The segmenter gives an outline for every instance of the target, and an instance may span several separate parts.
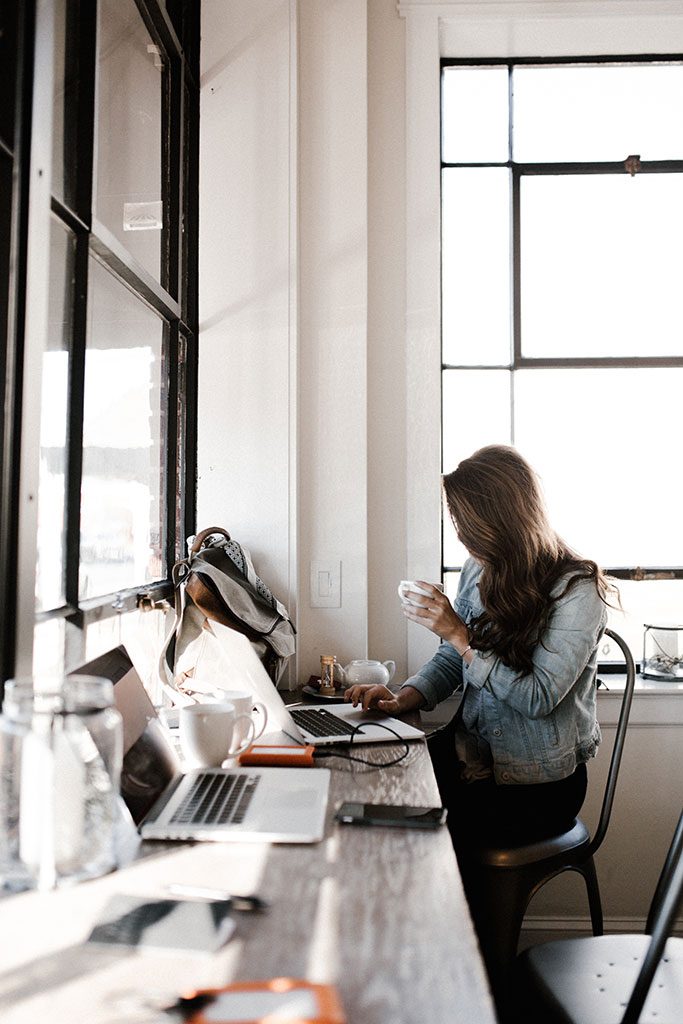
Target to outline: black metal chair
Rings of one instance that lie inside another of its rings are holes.
[[[593,934],[601,936],[603,929],[603,915],[594,859],[594,855],[605,837],[611,814],[635,684],[635,667],[632,655],[624,640],[610,628],[604,633],[615,641],[624,655],[626,666],[626,681],[598,824],[592,838],[584,822],[578,817],[568,831],[529,844],[504,847],[480,846],[473,854],[475,870],[477,874],[477,906],[473,915],[494,995],[500,1008],[505,1006],[523,920],[529,903],[534,894],[552,878],[565,871],[576,871],[582,875],[586,884]]]
[[[669,936],[683,902],[683,816],[682,812],[654,894],[644,934],[621,934],[587,937],[544,943],[526,950],[518,958],[517,1012],[528,1022],[537,1021],[546,1024],[638,1024],[647,999],[645,1019],[670,1024],[683,1019],[683,938]]]

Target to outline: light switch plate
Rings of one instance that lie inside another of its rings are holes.
[[[328,608],[341,607],[341,561],[329,561],[315,560],[310,562],[310,607]]]

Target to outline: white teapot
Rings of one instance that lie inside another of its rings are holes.
[[[358,684],[387,684],[394,675],[396,668],[395,662],[391,660],[383,662],[365,659],[355,659],[343,668],[335,665],[335,671],[340,674],[342,683],[347,686]]]

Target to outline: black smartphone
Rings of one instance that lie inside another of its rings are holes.
[[[345,802],[340,805],[335,816],[336,820],[345,824],[373,825],[430,829],[439,828],[446,820],[447,812],[445,807],[424,807],[416,806]]]

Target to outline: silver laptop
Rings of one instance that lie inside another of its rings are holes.
[[[124,647],[120,646],[77,670],[81,673],[100,675],[113,680],[115,703],[123,718],[124,752],[121,793],[143,838],[173,840],[250,841],[281,843],[314,843],[323,838],[330,777],[330,770],[321,768],[256,768],[201,769],[184,772],[170,733],[160,721],[143,685]]]
[[[366,711],[348,704],[319,705],[312,703],[294,707],[287,707],[246,636],[212,620],[209,626],[219,641],[225,667],[225,679],[216,678],[216,687],[247,689],[266,706],[268,735],[259,739],[258,743],[282,741],[282,735],[298,743],[311,744],[315,746],[361,743],[392,742],[424,738],[423,731],[382,712]],[[273,737],[273,731],[281,735]]]

